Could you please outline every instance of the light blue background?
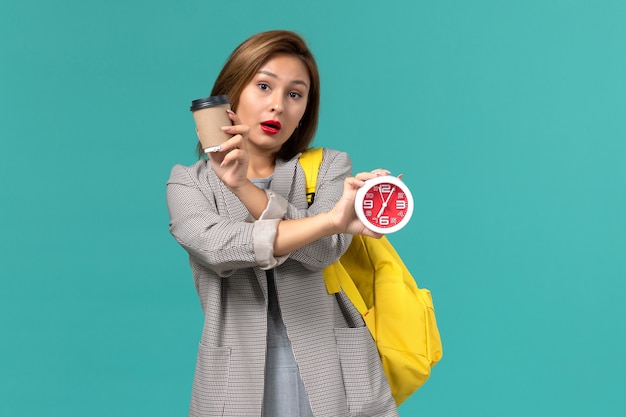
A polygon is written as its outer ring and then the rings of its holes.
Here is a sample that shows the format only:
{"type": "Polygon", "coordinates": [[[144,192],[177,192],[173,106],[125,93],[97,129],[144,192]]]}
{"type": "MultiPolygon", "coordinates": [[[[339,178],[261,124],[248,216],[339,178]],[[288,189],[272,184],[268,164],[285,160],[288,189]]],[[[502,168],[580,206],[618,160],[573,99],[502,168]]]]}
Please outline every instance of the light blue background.
{"type": "Polygon", "coordinates": [[[626,176],[626,2],[616,0],[440,1],[174,1],[121,0],[101,1],[0,0],[0,199],[0,416],[186,416],[202,317],[184,252],[169,234],[164,192],[171,165],[194,162],[195,136],[189,101],[207,94],[229,51],[254,32],[276,28],[295,29],[307,39],[318,60],[322,78],[322,119],[315,144],[349,151],[357,171],[387,166],[413,188],[418,208],[408,228],[390,237],[421,285],[432,290],[444,344],[444,357],[425,386],[400,408],[401,416],[567,416],[625,416],[626,176]]]}

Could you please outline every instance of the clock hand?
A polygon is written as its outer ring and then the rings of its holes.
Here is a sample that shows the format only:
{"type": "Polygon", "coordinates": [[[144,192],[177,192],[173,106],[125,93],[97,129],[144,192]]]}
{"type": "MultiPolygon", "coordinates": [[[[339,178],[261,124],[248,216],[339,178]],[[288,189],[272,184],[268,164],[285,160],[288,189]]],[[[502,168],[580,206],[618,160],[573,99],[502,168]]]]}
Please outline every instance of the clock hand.
{"type": "Polygon", "coordinates": [[[391,190],[387,198],[384,203],[385,206],[387,206],[387,204],[390,199],[396,188],[395,184],[394,186],[391,190]]]}
{"type": "Polygon", "coordinates": [[[380,187],[378,187],[378,191],[380,196],[380,198],[383,203],[383,205],[381,209],[377,215],[376,217],[380,217],[385,207],[386,202],[385,201],[382,191],[380,187]]]}
{"type": "MultiPolygon", "coordinates": [[[[377,217],[379,217],[383,214],[384,210],[387,206],[388,202],[392,195],[395,190],[396,186],[394,185],[387,197],[387,199],[383,201],[383,205],[382,205],[381,209],[377,215],[377,217]]],[[[380,192],[380,187],[379,190],[380,192]]],[[[382,197],[382,194],[381,195],[382,197]]]]}

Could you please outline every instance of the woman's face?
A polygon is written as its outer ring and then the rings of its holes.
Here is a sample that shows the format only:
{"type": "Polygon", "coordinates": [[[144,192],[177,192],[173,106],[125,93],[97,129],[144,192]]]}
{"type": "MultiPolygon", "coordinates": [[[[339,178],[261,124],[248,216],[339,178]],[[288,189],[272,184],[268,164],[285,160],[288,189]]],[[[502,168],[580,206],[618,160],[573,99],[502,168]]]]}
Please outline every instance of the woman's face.
{"type": "Polygon", "coordinates": [[[243,90],[240,96],[236,111],[242,123],[250,127],[248,147],[261,151],[278,152],[283,144],[287,141],[297,127],[306,110],[310,85],[310,78],[307,68],[299,58],[289,55],[276,55],[263,65],[243,90]]]}

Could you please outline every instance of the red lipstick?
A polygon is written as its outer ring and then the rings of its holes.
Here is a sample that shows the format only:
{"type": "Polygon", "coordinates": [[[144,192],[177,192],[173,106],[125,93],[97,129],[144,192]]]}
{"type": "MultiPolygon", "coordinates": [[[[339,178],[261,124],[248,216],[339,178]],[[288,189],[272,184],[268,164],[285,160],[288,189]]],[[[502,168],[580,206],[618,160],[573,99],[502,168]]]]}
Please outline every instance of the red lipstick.
{"type": "Polygon", "coordinates": [[[282,126],[280,122],[276,120],[268,120],[260,123],[261,127],[261,128],[265,133],[273,135],[273,134],[277,134],[280,130],[282,126]]]}

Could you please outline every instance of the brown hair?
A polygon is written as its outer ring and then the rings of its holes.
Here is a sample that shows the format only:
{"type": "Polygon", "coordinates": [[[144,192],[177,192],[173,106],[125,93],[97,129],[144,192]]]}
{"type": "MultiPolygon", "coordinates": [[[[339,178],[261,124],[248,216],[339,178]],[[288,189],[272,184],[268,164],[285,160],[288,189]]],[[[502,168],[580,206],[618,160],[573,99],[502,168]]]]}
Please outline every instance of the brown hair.
{"type": "MultiPolygon", "coordinates": [[[[266,62],[276,55],[285,54],[300,58],[307,69],[310,77],[310,86],[306,110],[298,126],[276,155],[277,159],[288,160],[307,149],[312,141],[317,128],[319,113],[320,91],[320,83],[319,74],[315,60],[302,37],[292,31],[278,30],[273,30],[256,34],[241,43],[232,53],[223,67],[214,84],[211,95],[228,95],[231,101],[231,108],[236,112],[240,95],[249,82],[266,62]]],[[[199,156],[205,155],[199,143],[197,150],[199,156]]]]}

